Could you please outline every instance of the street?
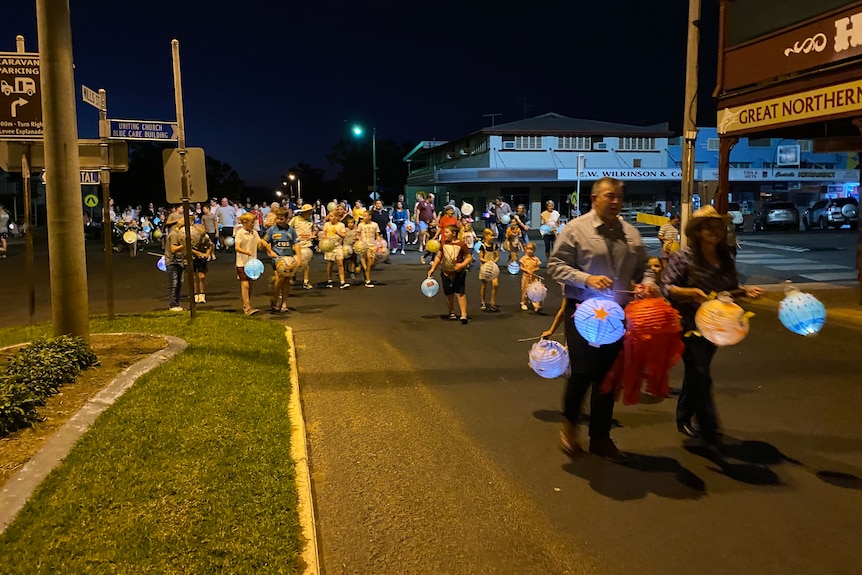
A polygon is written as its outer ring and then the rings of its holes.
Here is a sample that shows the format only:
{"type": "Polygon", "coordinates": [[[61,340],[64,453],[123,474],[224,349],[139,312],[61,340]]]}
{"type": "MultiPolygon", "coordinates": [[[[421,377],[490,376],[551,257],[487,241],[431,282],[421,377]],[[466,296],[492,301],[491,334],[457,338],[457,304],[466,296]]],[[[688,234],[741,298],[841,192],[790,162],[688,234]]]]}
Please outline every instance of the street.
{"type": "MultiPolygon", "coordinates": [[[[322,566],[325,573],[556,573],[663,574],[676,572],[754,574],[858,573],[862,555],[857,538],[862,529],[862,427],[859,417],[859,329],[830,323],[813,339],[794,335],[780,325],[774,308],[752,306],[751,332],[741,344],[719,350],[713,363],[716,401],[729,448],[726,459],[713,460],[674,429],[674,399],[615,408],[618,426],[611,434],[632,462],[622,467],[588,455],[572,461],[557,447],[563,379],[543,380],[526,366],[531,340],[549,326],[561,297],[551,288],[542,314],[517,310],[519,277],[500,272],[500,313],[480,313],[475,266],[467,281],[470,324],[439,319],[446,310],[441,294],[429,300],[418,289],[428,270],[413,251],[375,269],[376,288],[294,290],[289,317],[259,313],[263,321],[282,321],[294,329],[309,447],[322,566]]],[[[802,282],[805,265],[853,266],[854,233],[741,234],[742,255],[762,254],[739,266],[752,283],[781,283],[788,271],[770,266],[796,266],[802,282]],[[813,261],[773,263],[775,257],[813,261]],[[808,248],[800,253],[770,246],[808,248]]],[[[166,310],[166,280],[152,255],[114,255],[116,312],[122,314],[166,310]]],[[[20,245],[0,265],[5,275],[0,325],[27,323],[20,245]]],[[[219,254],[211,269],[206,309],[239,313],[239,288],[233,276],[233,256],[219,254]]],[[[101,247],[88,243],[88,269],[91,313],[105,313],[101,247]]],[[[50,319],[47,287],[37,288],[37,322],[50,319]]],[[[258,281],[252,304],[266,309],[266,282],[258,281]]],[[[47,283],[45,249],[37,249],[37,277],[47,283]]],[[[311,281],[323,281],[321,255],[313,263],[311,281]]],[[[672,372],[671,385],[680,386],[681,365],[672,372]]]]}

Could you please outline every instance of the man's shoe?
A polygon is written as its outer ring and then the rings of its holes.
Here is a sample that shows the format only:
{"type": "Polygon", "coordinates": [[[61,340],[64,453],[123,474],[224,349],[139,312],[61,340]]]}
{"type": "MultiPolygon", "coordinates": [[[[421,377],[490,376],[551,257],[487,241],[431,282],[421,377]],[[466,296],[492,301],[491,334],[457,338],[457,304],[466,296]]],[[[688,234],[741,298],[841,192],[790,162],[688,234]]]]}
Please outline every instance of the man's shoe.
{"type": "Polygon", "coordinates": [[[626,461],[626,455],[619,451],[619,450],[610,438],[603,438],[605,439],[591,440],[589,449],[590,453],[597,455],[608,461],[615,463],[622,463],[626,461]]]}
{"type": "Polygon", "coordinates": [[[681,421],[677,423],[677,430],[684,435],[690,438],[698,438],[699,434],[692,426],[690,421],[681,421]]]}
{"type": "Polygon", "coordinates": [[[585,455],[585,451],[576,440],[574,436],[569,435],[565,431],[561,430],[560,433],[560,447],[563,452],[570,457],[579,457],[585,455]]]}

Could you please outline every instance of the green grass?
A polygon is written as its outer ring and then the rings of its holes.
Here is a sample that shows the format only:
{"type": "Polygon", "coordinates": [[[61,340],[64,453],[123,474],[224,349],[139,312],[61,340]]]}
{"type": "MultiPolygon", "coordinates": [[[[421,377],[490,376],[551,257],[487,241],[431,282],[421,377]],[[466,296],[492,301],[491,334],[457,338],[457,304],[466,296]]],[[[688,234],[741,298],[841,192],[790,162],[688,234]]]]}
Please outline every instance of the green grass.
{"type": "MultiPolygon", "coordinates": [[[[91,322],[92,333],[132,331],[174,335],[187,340],[190,347],[167,363],[141,377],[112,408],[103,413],[59,467],[55,469],[0,538],[0,573],[18,574],[57,573],[183,573],[298,573],[301,548],[294,466],[289,454],[290,429],[286,410],[290,391],[287,345],[282,324],[215,313],[199,313],[194,323],[183,317],[161,313],[117,318],[112,324],[98,317],[91,322]]],[[[26,341],[50,331],[50,325],[0,329],[0,345],[26,341]]]]}

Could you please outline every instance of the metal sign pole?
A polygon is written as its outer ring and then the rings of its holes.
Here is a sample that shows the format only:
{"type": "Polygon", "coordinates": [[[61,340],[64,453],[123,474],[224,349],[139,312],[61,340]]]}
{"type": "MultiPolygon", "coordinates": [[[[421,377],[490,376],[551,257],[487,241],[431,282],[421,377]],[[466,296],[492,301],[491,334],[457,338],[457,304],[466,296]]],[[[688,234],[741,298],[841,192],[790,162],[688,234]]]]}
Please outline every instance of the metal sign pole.
{"type": "Polygon", "coordinates": [[[103,206],[102,228],[104,240],[105,276],[106,302],[108,321],[114,321],[114,287],[112,235],[113,229],[110,218],[110,194],[109,137],[106,106],[106,90],[100,88],[99,93],[100,104],[99,109],[99,129],[101,162],[102,162],[100,178],[103,206]]]}
{"type": "Polygon", "coordinates": [[[32,228],[30,224],[31,212],[31,180],[29,156],[30,152],[29,145],[25,145],[25,151],[22,157],[22,174],[24,198],[24,215],[26,228],[25,243],[25,252],[28,300],[28,321],[31,326],[34,322],[35,304],[34,257],[34,246],[32,228]]]}
{"type": "Polygon", "coordinates": [[[187,292],[189,296],[191,318],[194,319],[196,315],[196,303],[193,295],[195,293],[192,246],[190,218],[189,185],[186,161],[186,153],[181,78],[180,69],[179,46],[178,39],[171,40],[175,96],[178,127],[178,145],[180,157],[182,203],[183,217],[183,223],[185,231],[185,251],[187,292]]]}

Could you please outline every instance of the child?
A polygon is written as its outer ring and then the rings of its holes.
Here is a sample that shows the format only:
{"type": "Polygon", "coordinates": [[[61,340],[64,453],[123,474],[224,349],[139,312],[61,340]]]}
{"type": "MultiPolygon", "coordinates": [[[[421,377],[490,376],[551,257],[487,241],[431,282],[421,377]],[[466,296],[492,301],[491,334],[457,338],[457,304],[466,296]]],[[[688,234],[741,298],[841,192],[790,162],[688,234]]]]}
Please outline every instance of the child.
{"type": "Polygon", "coordinates": [[[434,258],[435,254],[427,250],[426,244],[429,239],[437,239],[439,242],[439,236],[440,234],[437,225],[437,219],[432,217],[432,220],[428,222],[427,229],[421,232],[420,252],[423,252],[420,258],[420,263],[425,264],[425,259],[429,257],[434,258]]]}
{"type": "Polygon", "coordinates": [[[360,260],[364,269],[365,283],[365,288],[373,288],[374,284],[371,281],[371,273],[376,261],[376,257],[377,241],[379,237],[379,226],[371,220],[372,213],[369,210],[362,213],[363,222],[358,225],[357,233],[358,237],[368,248],[360,255],[360,260]]]}
{"type": "MultiPolygon", "coordinates": [[[[540,269],[541,261],[535,254],[536,250],[536,246],[535,242],[528,242],[525,247],[525,254],[519,261],[522,275],[521,284],[521,294],[520,307],[522,311],[527,311],[529,301],[526,294],[526,290],[530,283],[542,280],[534,274],[540,269]]],[[[538,312],[541,306],[540,302],[532,302],[533,310],[538,312]]]]}
{"type": "Polygon", "coordinates": [[[208,262],[211,258],[214,249],[214,245],[206,232],[203,224],[196,224],[191,228],[194,280],[195,303],[206,303],[205,288],[206,275],[208,271],[208,262]]]}
{"type": "MultiPolygon", "coordinates": [[[[481,265],[490,262],[498,266],[499,256],[499,250],[494,240],[495,234],[493,228],[485,228],[483,231],[483,238],[479,249],[480,271],[480,279],[481,277],[481,265]]],[[[496,298],[499,282],[498,278],[494,277],[492,280],[481,279],[480,291],[481,305],[481,310],[495,312],[500,311],[496,304],[496,298]],[[485,298],[489,280],[491,284],[490,304],[486,307],[485,298]]]]}
{"type": "Polygon", "coordinates": [[[273,294],[270,301],[271,305],[270,309],[271,313],[285,313],[289,311],[287,300],[289,296],[291,281],[295,274],[296,268],[303,265],[299,238],[295,230],[288,225],[288,209],[277,207],[270,212],[274,214],[274,220],[275,224],[266,229],[263,240],[269,246],[267,251],[276,254],[271,263],[274,269],[272,286],[273,294]],[[277,259],[286,256],[293,256],[297,263],[295,268],[278,270],[277,259]]]}
{"type": "Polygon", "coordinates": [[[512,222],[506,230],[506,239],[504,245],[504,249],[509,253],[508,263],[518,260],[519,254],[522,249],[522,242],[523,234],[516,222],[512,222]]]}
{"type": "Polygon", "coordinates": [[[562,295],[560,308],[559,308],[549,329],[540,334],[542,339],[546,339],[553,335],[557,328],[562,324],[566,317],[567,307],[567,302],[565,294],[565,288],[564,284],[560,284],[562,295]]]}
{"type": "Polygon", "coordinates": [[[127,234],[130,231],[134,233],[135,237],[135,241],[129,244],[130,257],[136,257],[137,253],[137,244],[140,239],[139,234],[140,236],[141,231],[139,227],[137,219],[131,219],[125,228],[127,234]]]}
{"type": "Polygon", "coordinates": [[[659,287],[662,283],[661,278],[664,265],[661,258],[657,256],[651,256],[648,260],[646,269],[641,284],[635,286],[635,297],[643,298],[644,297],[657,297],[659,287]]]}
{"type": "MultiPolygon", "coordinates": [[[[345,257],[345,261],[346,271],[350,273],[350,277],[354,279],[358,263],[357,254],[352,250],[356,239],[356,222],[352,217],[348,216],[344,221],[346,225],[345,235],[342,241],[344,247],[349,247],[348,253],[345,257]]],[[[337,216],[335,217],[340,217],[339,212],[336,212],[337,216]]]]}
{"type": "Polygon", "coordinates": [[[472,221],[466,216],[461,216],[460,223],[459,239],[464,242],[468,249],[472,250],[475,244],[477,237],[472,225],[472,221]]]}
{"type": "Polygon", "coordinates": [[[467,304],[465,292],[467,268],[472,260],[472,256],[470,251],[463,242],[457,239],[458,225],[453,225],[444,229],[441,247],[434,259],[428,272],[429,279],[437,268],[441,267],[441,285],[446,296],[449,313],[448,318],[453,321],[458,319],[454,311],[454,297],[457,296],[459,306],[461,314],[460,319],[462,325],[468,325],[467,304]]]}
{"type": "Polygon", "coordinates": [[[240,283],[242,304],[245,315],[253,315],[260,310],[251,307],[250,300],[252,293],[251,279],[245,274],[245,267],[249,259],[256,257],[258,249],[266,249],[271,257],[276,257],[275,252],[271,250],[267,244],[254,230],[257,218],[254,214],[247,212],[238,217],[241,227],[236,233],[234,247],[236,254],[236,270],[237,278],[240,283]]]}
{"type": "Polygon", "coordinates": [[[334,245],[330,251],[324,252],[324,256],[327,266],[326,270],[327,278],[326,287],[331,289],[334,286],[331,278],[332,265],[334,261],[337,265],[337,269],[340,283],[340,289],[345,289],[350,286],[345,280],[345,274],[343,262],[344,254],[342,244],[343,240],[346,235],[346,228],[339,220],[337,213],[333,211],[326,216],[322,231],[322,239],[331,240],[334,245]]]}

